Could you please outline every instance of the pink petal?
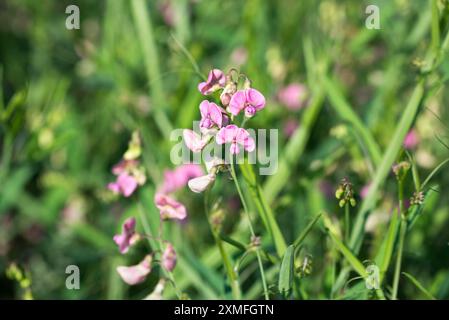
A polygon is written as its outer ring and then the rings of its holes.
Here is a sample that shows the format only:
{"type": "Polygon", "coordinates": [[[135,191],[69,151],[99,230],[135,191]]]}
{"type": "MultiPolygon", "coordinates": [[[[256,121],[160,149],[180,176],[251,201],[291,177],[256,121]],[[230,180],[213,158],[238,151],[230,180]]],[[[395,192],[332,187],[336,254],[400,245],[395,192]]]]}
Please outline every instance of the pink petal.
{"type": "Polygon", "coordinates": [[[144,281],[149,273],[151,272],[151,264],[152,256],[148,255],[139,264],[132,266],[121,266],[117,267],[117,271],[124,282],[130,285],[135,285],[140,283],[144,281]]]}
{"type": "Polygon", "coordinates": [[[207,175],[202,176],[192,179],[188,181],[188,185],[191,190],[192,191],[196,193],[200,193],[207,189],[210,184],[214,182],[215,178],[215,175],[211,174],[207,174],[207,175]]]}
{"type": "Polygon", "coordinates": [[[136,189],[138,185],[138,184],[135,178],[131,176],[126,173],[122,173],[122,174],[118,176],[117,181],[118,186],[119,184],[120,190],[125,197],[129,197],[136,189]]]}
{"type": "Polygon", "coordinates": [[[415,148],[418,144],[419,142],[419,138],[416,132],[416,130],[412,129],[407,134],[404,140],[403,145],[405,149],[411,149],[415,148]]]}
{"type": "Polygon", "coordinates": [[[222,113],[219,107],[214,103],[210,103],[209,106],[209,115],[211,120],[220,128],[221,128],[222,124],[222,113]]]}
{"type": "Polygon", "coordinates": [[[119,193],[120,192],[120,188],[118,184],[119,183],[113,182],[111,183],[109,183],[107,187],[110,190],[115,193],[119,193]]]}
{"type": "Polygon", "coordinates": [[[240,149],[237,143],[232,143],[230,147],[230,150],[231,154],[238,154],[240,151],[240,149]]]}
{"type": "Polygon", "coordinates": [[[131,244],[132,240],[131,240],[135,233],[135,229],[136,221],[134,217],[133,217],[126,219],[122,227],[122,233],[114,236],[113,239],[115,242],[119,247],[119,249],[122,254],[127,252],[131,244]]]}
{"type": "Polygon", "coordinates": [[[200,135],[193,131],[188,129],[184,129],[183,134],[184,141],[186,145],[190,150],[194,152],[198,152],[200,151],[204,148],[207,143],[208,142],[200,138],[200,135]]]}
{"type": "Polygon", "coordinates": [[[177,256],[175,251],[172,245],[170,244],[169,243],[167,247],[164,251],[162,257],[162,266],[167,270],[171,272],[175,268],[177,260],[177,256]]]}
{"type": "Polygon", "coordinates": [[[200,113],[202,117],[207,117],[209,112],[209,101],[205,100],[204,100],[200,103],[199,110],[200,108],[200,113]]]}
{"type": "Polygon", "coordinates": [[[254,107],[257,111],[263,109],[265,106],[265,98],[258,90],[250,88],[246,90],[246,102],[254,107]]]}
{"type": "Polygon", "coordinates": [[[187,217],[187,212],[185,206],[180,203],[164,194],[158,193],[155,196],[155,203],[160,212],[161,219],[175,219],[182,220],[187,217]]]}
{"type": "Polygon", "coordinates": [[[245,92],[244,90],[238,90],[232,97],[229,104],[229,112],[235,116],[238,115],[241,110],[244,109],[246,101],[246,97],[245,92]]]}

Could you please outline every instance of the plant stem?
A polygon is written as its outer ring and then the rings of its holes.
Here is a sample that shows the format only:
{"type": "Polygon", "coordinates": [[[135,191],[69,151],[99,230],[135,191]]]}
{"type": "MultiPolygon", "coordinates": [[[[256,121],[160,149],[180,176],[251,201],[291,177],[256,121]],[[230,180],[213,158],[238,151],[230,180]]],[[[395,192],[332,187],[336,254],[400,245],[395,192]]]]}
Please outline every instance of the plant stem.
{"type": "Polygon", "coordinates": [[[349,241],[350,235],[350,217],[349,204],[350,203],[346,202],[345,207],[345,221],[344,225],[345,231],[345,241],[346,245],[349,241]]]}
{"type": "Polygon", "coordinates": [[[204,200],[204,208],[211,231],[213,235],[215,241],[217,245],[224,264],[231,287],[233,298],[237,300],[241,299],[241,292],[237,274],[233,269],[231,261],[223,245],[223,243],[214,227],[211,223],[209,219],[208,198],[209,192],[210,191],[206,190],[204,200]]]}
{"type": "Polygon", "coordinates": [[[401,217],[400,224],[400,229],[398,253],[395,268],[393,283],[392,296],[392,300],[397,300],[397,296],[398,290],[399,280],[401,272],[402,257],[403,251],[404,242],[407,229],[407,221],[404,214],[403,209],[403,183],[401,179],[398,183],[399,208],[399,213],[401,217]]]}
{"type": "MultiPolygon", "coordinates": [[[[253,238],[256,236],[252,224],[246,201],[241,190],[236,174],[233,159],[231,161],[231,175],[233,179],[238,193],[242,203],[243,207],[248,219],[250,231],[253,238]]],[[[268,288],[267,286],[266,279],[264,271],[259,247],[256,248],[256,253],[260,272],[263,286],[264,294],[266,300],[269,300],[268,288]]]]}

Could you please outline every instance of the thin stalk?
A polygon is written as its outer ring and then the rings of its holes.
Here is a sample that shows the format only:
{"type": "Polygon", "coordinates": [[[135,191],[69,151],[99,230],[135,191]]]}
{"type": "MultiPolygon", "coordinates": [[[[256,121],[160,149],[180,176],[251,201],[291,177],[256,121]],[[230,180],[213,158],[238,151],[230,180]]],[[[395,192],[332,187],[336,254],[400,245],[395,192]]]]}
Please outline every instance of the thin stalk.
{"type": "MultiPolygon", "coordinates": [[[[233,160],[231,160],[231,175],[233,179],[238,193],[242,203],[243,207],[248,219],[250,231],[253,238],[256,236],[252,224],[251,219],[246,202],[240,187],[236,174],[233,160]]],[[[268,288],[264,271],[259,247],[256,248],[256,253],[260,272],[263,286],[264,294],[266,300],[269,300],[268,288]]]]}
{"type": "Polygon", "coordinates": [[[398,249],[398,253],[395,268],[393,283],[392,296],[392,300],[397,300],[398,287],[401,271],[402,259],[404,242],[407,228],[407,221],[405,218],[403,211],[403,182],[401,179],[398,183],[399,210],[399,214],[401,215],[400,226],[400,231],[398,249]]]}
{"type": "Polygon", "coordinates": [[[237,274],[234,270],[230,259],[223,245],[223,243],[219,236],[214,227],[210,222],[209,218],[208,199],[208,195],[209,191],[206,190],[204,200],[204,208],[211,231],[213,235],[215,241],[217,245],[224,264],[231,287],[233,298],[237,300],[241,299],[241,292],[237,274]]]}
{"type": "Polygon", "coordinates": [[[345,207],[345,221],[344,225],[345,231],[345,243],[347,243],[349,242],[350,234],[350,215],[349,204],[350,203],[346,202],[345,207]]]}

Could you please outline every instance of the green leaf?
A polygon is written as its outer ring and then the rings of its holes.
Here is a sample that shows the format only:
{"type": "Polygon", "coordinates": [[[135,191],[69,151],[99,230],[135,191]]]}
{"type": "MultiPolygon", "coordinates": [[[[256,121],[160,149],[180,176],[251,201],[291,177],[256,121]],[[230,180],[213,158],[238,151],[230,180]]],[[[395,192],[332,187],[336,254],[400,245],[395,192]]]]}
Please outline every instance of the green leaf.
{"type": "Polygon", "coordinates": [[[399,218],[397,213],[392,216],[386,237],[384,239],[375,260],[377,265],[379,266],[380,272],[380,276],[379,283],[383,283],[382,282],[388,269],[390,263],[394,248],[395,241],[398,231],[399,223],[399,218]]]}
{"type": "Polygon", "coordinates": [[[289,245],[286,250],[282,260],[281,265],[279,276],[279,281],[278,285],[279,291],[282,295],[287,296],[290,292],[292,288],[294,268],[294,245],[289,245]]]}
{"type": "Polygon", "coordinates": [[[417,279],[410,274],[405,272],[403,272],[401,273],[414,284],[427,298],[432,300],[436,300],[436,298],[425,288],[424,287],[417,279]]]}

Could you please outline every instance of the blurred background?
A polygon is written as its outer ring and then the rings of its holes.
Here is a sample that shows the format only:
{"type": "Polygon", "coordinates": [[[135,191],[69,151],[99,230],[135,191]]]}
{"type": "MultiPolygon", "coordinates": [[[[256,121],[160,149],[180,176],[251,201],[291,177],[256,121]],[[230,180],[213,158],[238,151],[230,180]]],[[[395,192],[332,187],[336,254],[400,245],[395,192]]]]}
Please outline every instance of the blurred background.
{"type": "MultiPolygon", "coordinates": [[[[0,0],[0,298],[17,299],[33,297],[39,299],[141,299],[151,292],[158,279],[156,272],[142,285],[130,287],[123,283],[115,271],[116,266],[138,262],[148,249],[142,243],[128,255],[120,255],[112,239],[125,217],[142,215],[135,200],[114,197],[105,186],[114,179],[110,169],[121,159],[133,131],[138,129],[142,136],[147,183],[138,192],[150,222],[159,217],[153,203],[154,192],[162,183],[164,170],[171,169],[169,132],[171,128],[190,128],[193,121],[199,119],[198,106],[203,98],[196,87],[211,68],[239,68],[267,98],[267,108],[250,123],[254,128],[279,128],[279,154],[289,151],[291,159],[281,179],[263,177],[270,203],[287,242],[292,242],[312,217],[324,209],[338,220],[342,213],[334,194],[341,179],[348,176],[354,186],[357,202],[361,201],[373,176],[373,167],[344,108],[349,106],[372,136],[383,154],[409,99],[431,41],[431,9],[427,0],[346,1],[342,0],[267,1],[137,0],[68,1],[62,0],[0,0]],[[73,264],[80,267],[81,283],[79,291],[65,289],[66,267],[73,264]],[[367,30],[365,7],[375,3],[380,9],[380,30],[367,30]],[[80,30],[67,30],[65,8],[74,3],[80,8],[80,30]],[[14,262],[29,281],[21,284],[7,277],[5,271],[14,262]],[[303,143],[288,147],[297,129],[304,131],[303,143]],[[317,74],[327,74],[328,84],[322,93],[317,74]]],[[[178,195],[190,214],[186,224],[171,224],[166,231],[180,257],[174,275],[178,286],[192,298],[212,299],[226,296],[229,290],[203,210],[202,197],[185,188],[178,195]]],[[[449,183],[449,171],[443,167],[430,181],[434,191],[408,237],[404,257],[404,270],[414,275],[439,299],[449,299],[449,202],[446,196],[449,183]]],[[[449,75],[449,64],[446,58],[433,78],[443,85],[430,88],[413,126],[406,149],[416,158],[417,170],[423,179],[448,156],[448,91],[442,87],[449,75]]],[[[311,273],[303,279],[308,298],[329,299],[333,251],[318,228],[306,240],[305,251],[313,262],[311,273]]],[[[395,206],[396,186],[391,174],[379,190],[377,206],[368,219],[365,241],[360,259],[369,258],[382,239],[395,206]]],[[[226,233],[238,232],[240,203],[231,184],[223,176],[213,190],[223,200],[226,233]]],[[[256,264],[250,261],[241,274],[245,297],[250,299],[262,297],[256,264]]],[[[402,297],[413,299],[423,297],[413,284],[405,282],[401,288],[402,297]]],[[[449,16],[446,1],[439,1],[441,30],[445,30],[449,16]]],[[[276,285],[275,266],[268,270],[270,288],[276,285]]],[[[410,177],[405,192],[408,199],[413,194],[413,181],[410,177]]],[[[256,227],[259,235],[264,231],[259,220],[256,227]]],[[[169,287],[164,297],[175,297],[169,287]]],[[[247,230],[238,235],[247,238],[247,230]]]]}

